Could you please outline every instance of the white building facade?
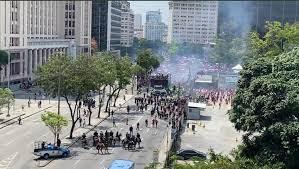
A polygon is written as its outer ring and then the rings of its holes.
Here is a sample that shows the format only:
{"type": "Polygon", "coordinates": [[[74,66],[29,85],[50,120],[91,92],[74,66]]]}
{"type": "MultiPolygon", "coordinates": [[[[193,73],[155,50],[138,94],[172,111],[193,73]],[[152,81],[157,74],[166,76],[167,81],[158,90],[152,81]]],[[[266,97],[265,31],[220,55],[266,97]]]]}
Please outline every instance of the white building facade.
{"type": "Polygon", "coordinates": [[[65,31],[61,29],[61,25],[64,25],[64,17],[60,14],[65,12],[61,9],[64,3],[63,1],[0,1],[0,50],[4,50],[8,52],[10,56],[10,60],[8,65],[4,66],[0,74],[1,82],[7,83],[9,81],[16,83],[26,80],[30,80],[34,79],[34,71],[36,71],[38,66],[44,65],[55,52],[61,52],[74,55],[77,53],[73,51],[78,45],[77,40],[83,37],[68,38],[63,35],[65,31]]]}
{"type": "Polygon", "coordinates": [[[135,14],[134,17],[134,37],[138,38],[139,39],[143,38],[144,37],[143,34],[144,34],[142,22],[142,15],[140,14],[135,14]]]}
{"type": "Polygon", "coordinates": [[[173,41],[180,43],[189,42],[187,43],[206,44],[213,42],[213,41],[217,34],[217,29],[218,7],[218,1],[169,1],[169,18],[168,33],[167,42],[170,43],[173,41]]]}
{"type": "Polygon", "coordinates": [[[121,46],[125,47],[129,47],[133,45],[134,31],[134,14],[132,10],[130,8],[130,3],[127,1],[122,1],[122,5],[121,10],[122,10],[121,15],[121,46]]]}
{"type": "Polygon", "coordinates": [[[145,39],[150,40],[158,40],[163,41],[163,37],[165,30],[166,25],[165,24],[161,22],[161,12],[159,11],[148,11],[146,14],[145,32],[144,35],[145,39]]]}

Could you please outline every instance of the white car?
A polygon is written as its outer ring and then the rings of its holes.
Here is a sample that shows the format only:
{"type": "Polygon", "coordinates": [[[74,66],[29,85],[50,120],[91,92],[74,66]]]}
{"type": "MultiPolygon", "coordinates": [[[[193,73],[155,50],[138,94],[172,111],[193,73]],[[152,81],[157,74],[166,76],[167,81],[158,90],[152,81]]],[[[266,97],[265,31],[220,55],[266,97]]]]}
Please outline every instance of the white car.
{"type": "Polygon", "coordinates": [[[45,159],[48,159],[50,157],[58,157],[60,156],[65,157],[69,156],[70,152],[70,150],[66,148],[59,147],[52,145],[47,145],[43,148],[34,149],[34,150],[33,154],[37,156],[42,157],[45,159]]]}

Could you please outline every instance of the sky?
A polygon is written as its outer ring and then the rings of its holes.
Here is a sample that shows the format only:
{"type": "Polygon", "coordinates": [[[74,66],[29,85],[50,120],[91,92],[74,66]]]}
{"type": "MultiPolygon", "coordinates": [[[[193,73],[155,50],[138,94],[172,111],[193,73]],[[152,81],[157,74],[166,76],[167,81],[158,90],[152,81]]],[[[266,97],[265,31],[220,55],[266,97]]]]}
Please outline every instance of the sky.
{"type": "Polygon", "coordinates": [[[130,2],[130,6],[131,8],[134,12],[134,14],[142,14],[142,19],[143,25],[145,22],[145,16],[147,11],[156,11],[160,9],[160,10],[162,14],[162,22],[164,22],[167,26],[168,24],[168,16],[169,10],[168,1],[128,1],[130,2]]]}

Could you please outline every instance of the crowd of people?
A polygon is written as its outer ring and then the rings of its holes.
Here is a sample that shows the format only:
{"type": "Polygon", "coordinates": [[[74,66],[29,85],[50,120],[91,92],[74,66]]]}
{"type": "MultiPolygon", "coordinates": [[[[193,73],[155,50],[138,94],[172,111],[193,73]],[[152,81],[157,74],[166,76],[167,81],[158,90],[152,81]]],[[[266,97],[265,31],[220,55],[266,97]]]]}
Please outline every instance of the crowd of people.
{"type": "MultiPolygon", "coordinates": [[[[214,89],[198,89],[197,88],[196,93],[198,97],[197,99],[203,98],[205,102],[211,105],[213,105],[214,108],[218,102],[219,108],[220,108],[222,104],[229,105],[230,105],[235,92],[233,89],[222,90],[214,89]]],[[[200,101],[202,101],[201,99],[200,101]]]]}

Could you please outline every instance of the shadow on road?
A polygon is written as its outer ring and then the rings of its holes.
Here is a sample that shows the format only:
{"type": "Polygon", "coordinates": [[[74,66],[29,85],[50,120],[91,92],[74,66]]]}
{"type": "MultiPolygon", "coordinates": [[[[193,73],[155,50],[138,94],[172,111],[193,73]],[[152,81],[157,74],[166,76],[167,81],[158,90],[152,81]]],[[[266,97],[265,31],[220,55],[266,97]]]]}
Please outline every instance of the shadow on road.
{"type": "Polygon", "coordinates": [[[200,115],[200,120],[205,121],[211,121],[212,117],[210,116],[208,116],[200,115]]]}

